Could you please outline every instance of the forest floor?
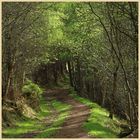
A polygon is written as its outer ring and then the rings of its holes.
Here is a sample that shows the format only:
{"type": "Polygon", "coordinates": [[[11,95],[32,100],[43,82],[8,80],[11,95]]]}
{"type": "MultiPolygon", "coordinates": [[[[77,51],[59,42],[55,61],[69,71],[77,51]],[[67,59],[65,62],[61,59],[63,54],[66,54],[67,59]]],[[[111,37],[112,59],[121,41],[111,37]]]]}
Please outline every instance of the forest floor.
{"type": "Polygon", "coordinates": [[[15,127],[12,127],[4,129],[2,135],[5,138],[59,138],[110,138],[117,137],[120,131],[121,130],[119,124],[122,121],[115,117],[112,121],[108,116],[108,111],[97,104],[88,100],[88,99],[80,97],[71,89],[69,88],[60,88],[56,87],[58,88],[47,89],[43,95],[40,104],[41,111],[37,114],[37,119],[31,120],[33,119],[26,119],[22,121],[17,121],[15,127]]]}
{"type": "MultiPolygon", "coordinates": [[[[82,128],[84,122],[88,119],[90,112],[90,108],[88,107],[84,104],[77,101],[72,97],[68,95],[68,91],[65,89],[48,89],[45,94],[45,98],[47,102],[49,101],[56,100],[60,102],[65,103],[71,105],[70,113],[69,114],[67,118],[64,122],[61,127],[56,133],[53,137],[54,138],[86,138],[91,137],[84,131],[83,126],[82,128]]],[[[40,133],[39,131],[35,131],[33,132],[27,133],[22,136],[22,137],[27,138],[31,138],[40,133]]],[[[56,115],[56,112],[52,114],[56,115]]]]}
{"type": "Polygon", "coordinates": [[[69,116],[65,121],[61,127],[61,128],[54,136],[54,138],[86,138],[90,137],[85,131],[83,128],[83,123],[88,119],[90,112],[90,108],[84,104],[77,101],[72,97],[68,95],[68,91],[64,89],[58,89],[54,90],[49,90],[51,91],[47,92],[46,97],[47,98],[51,96],[52,98],[56,98],[56,100],[58,100],[62,102],[66,103],[72,106],[69,116]]]}

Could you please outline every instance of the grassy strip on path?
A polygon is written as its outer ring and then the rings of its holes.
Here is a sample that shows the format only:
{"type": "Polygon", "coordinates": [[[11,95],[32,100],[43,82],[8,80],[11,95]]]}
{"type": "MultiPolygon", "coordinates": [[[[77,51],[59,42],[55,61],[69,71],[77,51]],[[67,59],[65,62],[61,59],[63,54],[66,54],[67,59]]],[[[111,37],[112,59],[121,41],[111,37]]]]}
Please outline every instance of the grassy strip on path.
{"type": "Polygon", "coordinates": [[[124,123],[125,123],[124,121],[119,119],[120,118],[114,117],[113,120],[108,117],[109,112],[104,108],[103,108],[97,104],[85,98],[80,97],[74,92],[76,91],[70,90],[71,96],[82,103],[83,103],[90,107],[91,109],[91,113],[89,117],[87,122],[84,123],[83,128],[87,131],[89,135],[94,136],[98,138],[117,138],[119,133],[120,133],[121,129],[119,124],[123,122],[124,123]]]}
{"type": "Polygon", "coordinates": [[[58,116],[54,121],[51,126],[46,129],[45,129],[40,133],[37,135],[36,134],[36,138],[47,138],[52,137],[55,133],[55,132],[61,128],[61,126],[65,120],[68,116],[69,114],[69,109],[72,107],[69,105],[65,104],[55,100],[53,101],[52,102],[52,106],[57,110],[59,114],[58,116]]]}
{"type": "Polygon", "coordinates": [[[3,137],[8,138],[17,138],[22,136],[20,135],[23,135],[27,133],[32,133],[34,131],[38,130],[42,130],[43,132],[35,136],[39,138],[44,137],[48,137],[54,134],[60,127],[60,126],[64,121],[68,115],[69,113],[70,105],[65,104],[61,102],[54,100],[50,102],[50,105],[48,103],[48,102],[43,99],[41,99],[40,106],[41,109],[39,113],[38,112],[37,117],[36,119],[32,119],[23,117],[22,119],[17,121],[15,125],[15,127],[12,127],[4,129],[2,132],[3,137]],[[50,118],[54,119],[52,123],[53,124],[47,124],[49,123],[44,121],[44,120],[51,115],[52,108],[58,112],[58,116],[52,114],[52,117],[50,118]],[[51,108],[50,106],[51,105],[51,108]]]}

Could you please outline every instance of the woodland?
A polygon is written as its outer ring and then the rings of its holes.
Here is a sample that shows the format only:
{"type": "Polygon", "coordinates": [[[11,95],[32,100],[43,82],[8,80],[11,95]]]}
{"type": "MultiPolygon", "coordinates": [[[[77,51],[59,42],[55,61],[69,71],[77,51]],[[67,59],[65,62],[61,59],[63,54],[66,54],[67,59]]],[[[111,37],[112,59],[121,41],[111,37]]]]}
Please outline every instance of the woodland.
{"type": "Polygon", "coordinates": [[[97,138],[138,138],[138,2],[2,2],[2,137],[7,138],[97,138]]]}

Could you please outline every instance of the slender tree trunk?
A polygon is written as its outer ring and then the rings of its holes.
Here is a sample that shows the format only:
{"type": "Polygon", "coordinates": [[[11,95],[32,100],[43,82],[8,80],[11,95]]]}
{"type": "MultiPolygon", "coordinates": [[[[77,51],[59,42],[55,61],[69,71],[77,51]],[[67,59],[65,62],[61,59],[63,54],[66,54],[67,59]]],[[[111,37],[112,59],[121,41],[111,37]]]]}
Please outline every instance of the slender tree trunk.
{"type": "Polygon", "coordinates": [[[60,67],[61,75],[64,75],[63,64],[63,62],[60,62],[60,67]]]}
{"type": "Polygon", "coordinates": [[[80,69],[81,65],[80,67],[80,61],[78,57],[77,59],[77,69],[78,83],[78,92],[80,93],[82,89],[82,82],[81,71],[81,67],[80,69]]]}
{"type": "Polygon", "coordinates": [[[117,69],[113,74],[113,87],[111,99],[111,105],[109,117],[112,119],[113,119],[114,109],[115,109],[114,105],[116,104],[114,104],[115,98],[114,94],[115,95],[117,91],[117,69]]]}
{"type": "Polygon", "coordinates": [[[5,97],[6,98],[14,99],[14,95],[13,84],[13,80],[14,74],[13,76],[14,65],[14,61],[13,61],[10,67],[9,73],[8,77],[6,90],[5,97]]]}
{"type": "Polygon", "coordinates": [[[68,63],[68,68],[70,81],[71,86],[73,87],[73,81],[71,68],[71,62],[70,61],[66,62],[68,63]]]}
{"type": "Polygon", "coordinates": [[[89,5],[93,14],[98,18],[98,20],[101,24],[106,33],[107,36],[110,43],[111,47],[113,50],[119,63],[120,63],[120,65],[123,71],[125,83],[128,91],[128,95],[129,94],[131,99],[134,112],[134,115],[135,117],[137,121],[138,117],[136,110],[136,106],[132,95],[133,94],[131,90],[127,76],[126,71],[123,64],[121,59],[118,54],[110,37],[109,33],[105,25],[102,21],[100,17],[100,16],[97,15],[94,11],[91,4],[89,2],[89,5]]]}
{"type": "Polygon", "coordinates": [[[54,64],[53,65],[53,71],[54,81],[56,85],[58,83],[58,79],[57,68],[56,63],[54,64]]]}

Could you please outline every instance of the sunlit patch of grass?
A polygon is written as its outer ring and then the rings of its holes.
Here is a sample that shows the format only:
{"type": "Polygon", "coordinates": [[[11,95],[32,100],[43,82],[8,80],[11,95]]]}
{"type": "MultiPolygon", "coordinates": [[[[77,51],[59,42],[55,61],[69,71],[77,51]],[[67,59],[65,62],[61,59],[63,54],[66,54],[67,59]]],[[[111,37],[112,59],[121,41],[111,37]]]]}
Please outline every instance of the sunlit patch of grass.
{"type": "Polygon", "coordinates": [[[54,120],[53,124],[45,129],[40,133],[36,136],[34,137],[39,138],[48,138],[53,136],[57,131],[58,130],[62,127],[61,126],[65,120],[68,116],[69,113],[67,112],[63,112],[54,120]]]}
{"type": "Polygon", "coordinates": [[[91,114],[88,120],[88,122],[85,122],[84,127],[88,132],[91,136],[92,135],[96,137],[103,138],[117,138],[117,136],[119,133],[121,129],[122,128],[118,127],[116,120],[113,120],[108,117],[108,113],[104,108],[103,110],[100,106],[99,108],[93,107],[91,110],[91,114]]]}
{"type": "Polygon", "coordinates": [[[56,132],[60,127],[68,116],[69,112],[69,110],[71,107],[71,106],[61,102],[54,100],[50,102],[50,106],[43,98],[41,98],[40,105],[40,111],[37,115],[36,119],[25,118],[25,116],[23,119],[16,122],[16,125],[17,126],[4,129],[2,133],[4,138],[16,138],[20,137],[24,134],[34,131],[39,130],[41,130],[39,134],[34,137],[40,138],[44,138],[49,137],[54,134],[56,133],[56,132]],[[50,115],[50,113],[52,109],[56,110],[56,111],[58,114],[58,116],[55,116],[54,114],[54,120],[51,125],[47,127],[47,126],[46,122],[40,123],[45,118],[50,115]]]}
{"type": "Polygon", "coordinates": [[[39,123],[36,123],[40,120],[48,116],[50,112],[50,108],[46,101],[42,99],[41,98],[40,105],[40,111],[41,112],[37,113],[36,119],[25,118],[25,117],[22,119],[16,122],[15,127],[12,127],[4,129],[2,132],[3,137],[20,137],[18,136],[24,134],[28,132],[28,133],[39,129],[44,127],[46,126],[39,123]]]}
{"type": "Polygon", "coordinates": [[[50,128],[46,128],[43,132],[40,133],[36,136],[34,137],[39,138],[46,138],[51,137],[54,133],[55,135],[56,131],[60,128],[58,127],[48,127],[50,128]]]}
{"type": "Polygon", "coordinates": [[[116,117],[115,116],[113,120],[108,117],[109,113],[108,111],[97,104],[90,101],[90,100],[80,97],[79,96],[74,93],[76,92],[70,92],[71,93],[73,93],[71,94],[69,94],[77,100],[85,104],[91,108],[91,112],[89,117],[87,121],[87,122],[84,123],[83,128],[87,131],[89,135],[100,138],[117,138],[117,135],[120,133],[121,129],[118,124],[122,121],[123,120],[121,120],[116,117]]]}
{"type": "Polygon", "coordinates": [[[70,109],[71,105],[66,104],[58,101],[57,100],[53,100],[51,103],[54,108],[59,112],[66,111],[70,109]]]}
{"type": "Polygon", "coordinates": [[[40,111],[37,115],[38,119],[42,119],[50,114],[50,110],[51,110],[49,105],[48,104],[45,100],[41,98],[40,105],[40,111]]]}
{"type": "Polygon", "coordinates": [[[24,120],[20,121],[16,123],[16,126],[11,128],[11,127],[4,130],[3,129],[3,133],[4,137],[10,137],[8,138],[12,137],[10,138],[14,137],[18,137],[18,136],[23,134],[29,132],[36,130],[41,127],[43,127],[41,125],[37,124],[36,123],[37,120],[35,119],[32,120],[28,118],[27,118],[24,120]]]}
{"type": "Polygon", "coordinates": [[[60,129],[62,124],[63,124],[65,120],[68,116],[69,114],[69,110],[71,107],[71,106],[55,100],[52,101],[52,107],[53,105],[54,109],[56,109],[59,114],[58,117],[55,118],[51,126],[50,126],[45,129],[40,133],[35,137],[37,138],[48,138],[53,136],[57,131],[58,130],[60,129]]]}

